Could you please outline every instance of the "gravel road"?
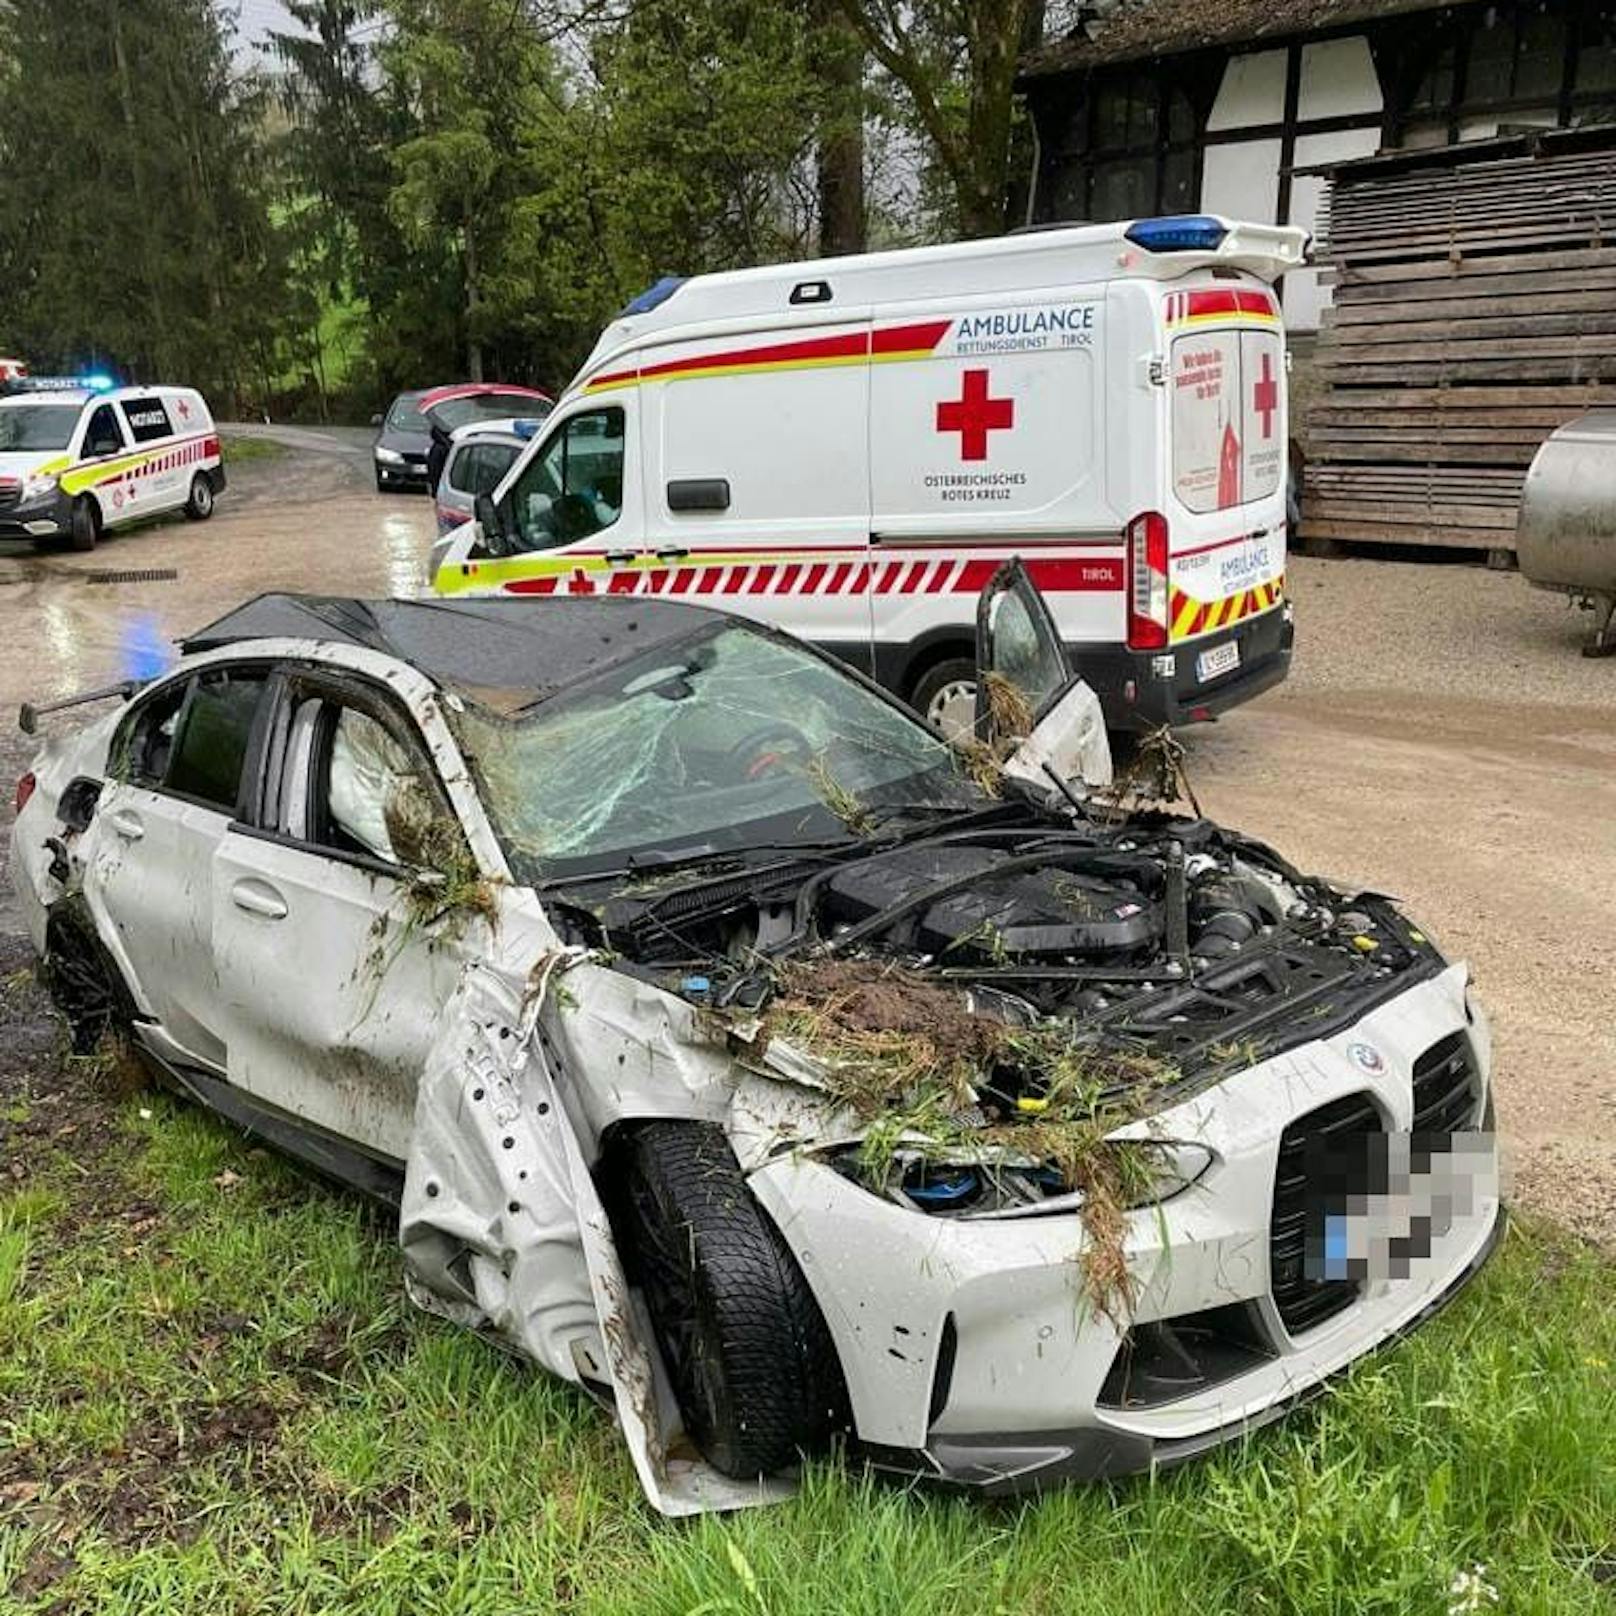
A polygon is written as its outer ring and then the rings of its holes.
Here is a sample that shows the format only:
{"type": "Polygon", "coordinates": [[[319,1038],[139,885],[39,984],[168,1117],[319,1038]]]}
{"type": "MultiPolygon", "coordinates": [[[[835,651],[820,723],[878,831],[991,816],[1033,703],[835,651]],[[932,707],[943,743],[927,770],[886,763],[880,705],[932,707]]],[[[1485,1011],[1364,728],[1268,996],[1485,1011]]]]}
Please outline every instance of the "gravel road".
{"type": "MultiPolygon", "coordinates": [[[[1296,670],[1287,685],[1214,725],[1189,732],[1189,767],[1207,813],[1273,842],[1298,864],[1398,893],[1447,949],[1471,961],[1496,1028],[1500,1119],[1517,1177],[1517,1199],[1616,1245],[1616,659],[1590,662],[1576,654],[1585,623],[1556,597],[1533,591],[1519,577],[1470,565],[1294,558],[1289,580],[1299,619],[1296,670]]],[[[414,592],[422,586],[433,517],[426,498],[374,494],[363,431],[228,428],[276,437],[284,453],[242,464],[210,524],[174,523],[112,540],[89,556],[0,545],[0,711],[118,677],[133,659],[265,588],[364,594],[414,592]],[[104,583],[97,572],[172,568],[176,579],[104,583]]],[[[0,767],[14,777],[28,753],[26,740],[10,728],[0,735],[0,767]]],[[[0,881],[0,934],[18,927],[7,884],[0,881]]]]}

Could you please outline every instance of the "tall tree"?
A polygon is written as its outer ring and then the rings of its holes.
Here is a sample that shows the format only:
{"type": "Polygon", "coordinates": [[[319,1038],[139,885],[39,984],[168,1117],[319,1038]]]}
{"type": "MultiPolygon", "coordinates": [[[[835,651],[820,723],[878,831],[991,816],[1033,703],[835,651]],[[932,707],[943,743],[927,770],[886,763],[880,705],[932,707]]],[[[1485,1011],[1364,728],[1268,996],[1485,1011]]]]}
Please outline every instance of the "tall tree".
{"type": "Polygon", "coordinates": [[[820,253],[827,256],[863,252],[866,242],[864,73],[866,57],[865,45],[838,0],[810,0],[809,20],[812,33],[811,65],[821,92],[816,151],[820,253]]]}
{"type": "Polygon", "coordinates": [[[263,196],[255,186],[262,107],[254,91],[235,77],[228,42],[210,0],[0,0],[0,153],[0,261],[10,270],[4,296],[15,339],[36,362],[61,365],[95,359],[141,379],[192,380],[228,401],[242,392],[257,331],[278,316],[284,264],[263,196]]]}
{"type": "Polygon", "coordinates": [[[836,0],[870,52],[901,89],[919,129],[951,187],[958,229],[967,236],[993,235],[1005,230],[1010,158],[1015,117],[1013,88],[1018,55],[1038,42],[1043,26],[1044,0],[836,0]]]}

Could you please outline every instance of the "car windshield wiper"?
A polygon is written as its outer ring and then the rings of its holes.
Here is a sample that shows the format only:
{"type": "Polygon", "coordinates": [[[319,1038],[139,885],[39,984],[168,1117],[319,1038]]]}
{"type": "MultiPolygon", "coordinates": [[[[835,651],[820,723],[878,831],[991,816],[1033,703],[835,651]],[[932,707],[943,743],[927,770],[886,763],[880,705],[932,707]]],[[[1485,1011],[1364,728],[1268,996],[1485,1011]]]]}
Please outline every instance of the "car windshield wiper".
{"type": "Polygon", "coordinates": [[[559,875],[535,884],[536,890],[546,891],[613,881],[652,880],[667,874],[691,872],[718,867],[727,872],[745,868],[756,856],[783,854],[817,858],[854,849],[859,844],[850,837],[824,842],[762,842],[726,849],[709,844],[672,856],[637,859],[633,856],[623,865],[601,870],[584,870],[568,875],[559,875]]]}

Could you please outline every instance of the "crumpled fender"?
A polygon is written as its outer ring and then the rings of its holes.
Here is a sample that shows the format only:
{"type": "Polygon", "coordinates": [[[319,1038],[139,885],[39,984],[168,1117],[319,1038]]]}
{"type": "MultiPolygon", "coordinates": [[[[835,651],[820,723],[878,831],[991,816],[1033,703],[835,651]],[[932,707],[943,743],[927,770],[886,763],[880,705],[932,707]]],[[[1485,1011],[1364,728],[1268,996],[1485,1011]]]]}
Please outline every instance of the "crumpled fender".
{"type": "Polygon", "coordinates": [[[447,1007],[420,1081],[399,1219],[408,1293],[419,1306],[495,1337],[560,1376],[610,1397],[646,1494],[660,1513],[672,1516],[772,1502],[795,1490],[789,1482],[740,1483],[722,1476],[699,1458],[685,1434],[649,1322],[628,1284],[607,1218],[537,1030],[550,972],[568,962],[558,953],[525,1002],[502,976],[473,964],[447,1007]]]}

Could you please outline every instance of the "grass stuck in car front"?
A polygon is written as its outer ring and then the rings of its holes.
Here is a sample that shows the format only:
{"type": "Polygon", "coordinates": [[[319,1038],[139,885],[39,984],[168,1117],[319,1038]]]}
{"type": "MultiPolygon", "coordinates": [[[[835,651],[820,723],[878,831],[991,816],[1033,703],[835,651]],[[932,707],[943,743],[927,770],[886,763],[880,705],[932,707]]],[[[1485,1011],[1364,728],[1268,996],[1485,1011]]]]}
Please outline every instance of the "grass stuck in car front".
{"type": "Polygon", "coordinates": [[[1616,1587],[1616,1264],[1546,1227],[1518,1221],[1488,1272],[1441,1317],[1403,1344],[1358,1364],[1333,1394],[1247,1441],[1175,1472],[1003,1506],[915,1492],[872,1481],[855,1463],[816,1464],[797,1500],[772,1508],[670,1525],[650,1511],[609,1420],[581,1395],[406,1303],[390,1220],[167,1096],[146,1091],[110,1098],[114,1073],[63,1056],[37,990],[19,969],[0,1001],[0,1399],[0,1609],[13,1611],[514,1613],[530,1611],[812,1613],[970,1612],[1229,1613],[1611,1612],[1616,1587]]]}

